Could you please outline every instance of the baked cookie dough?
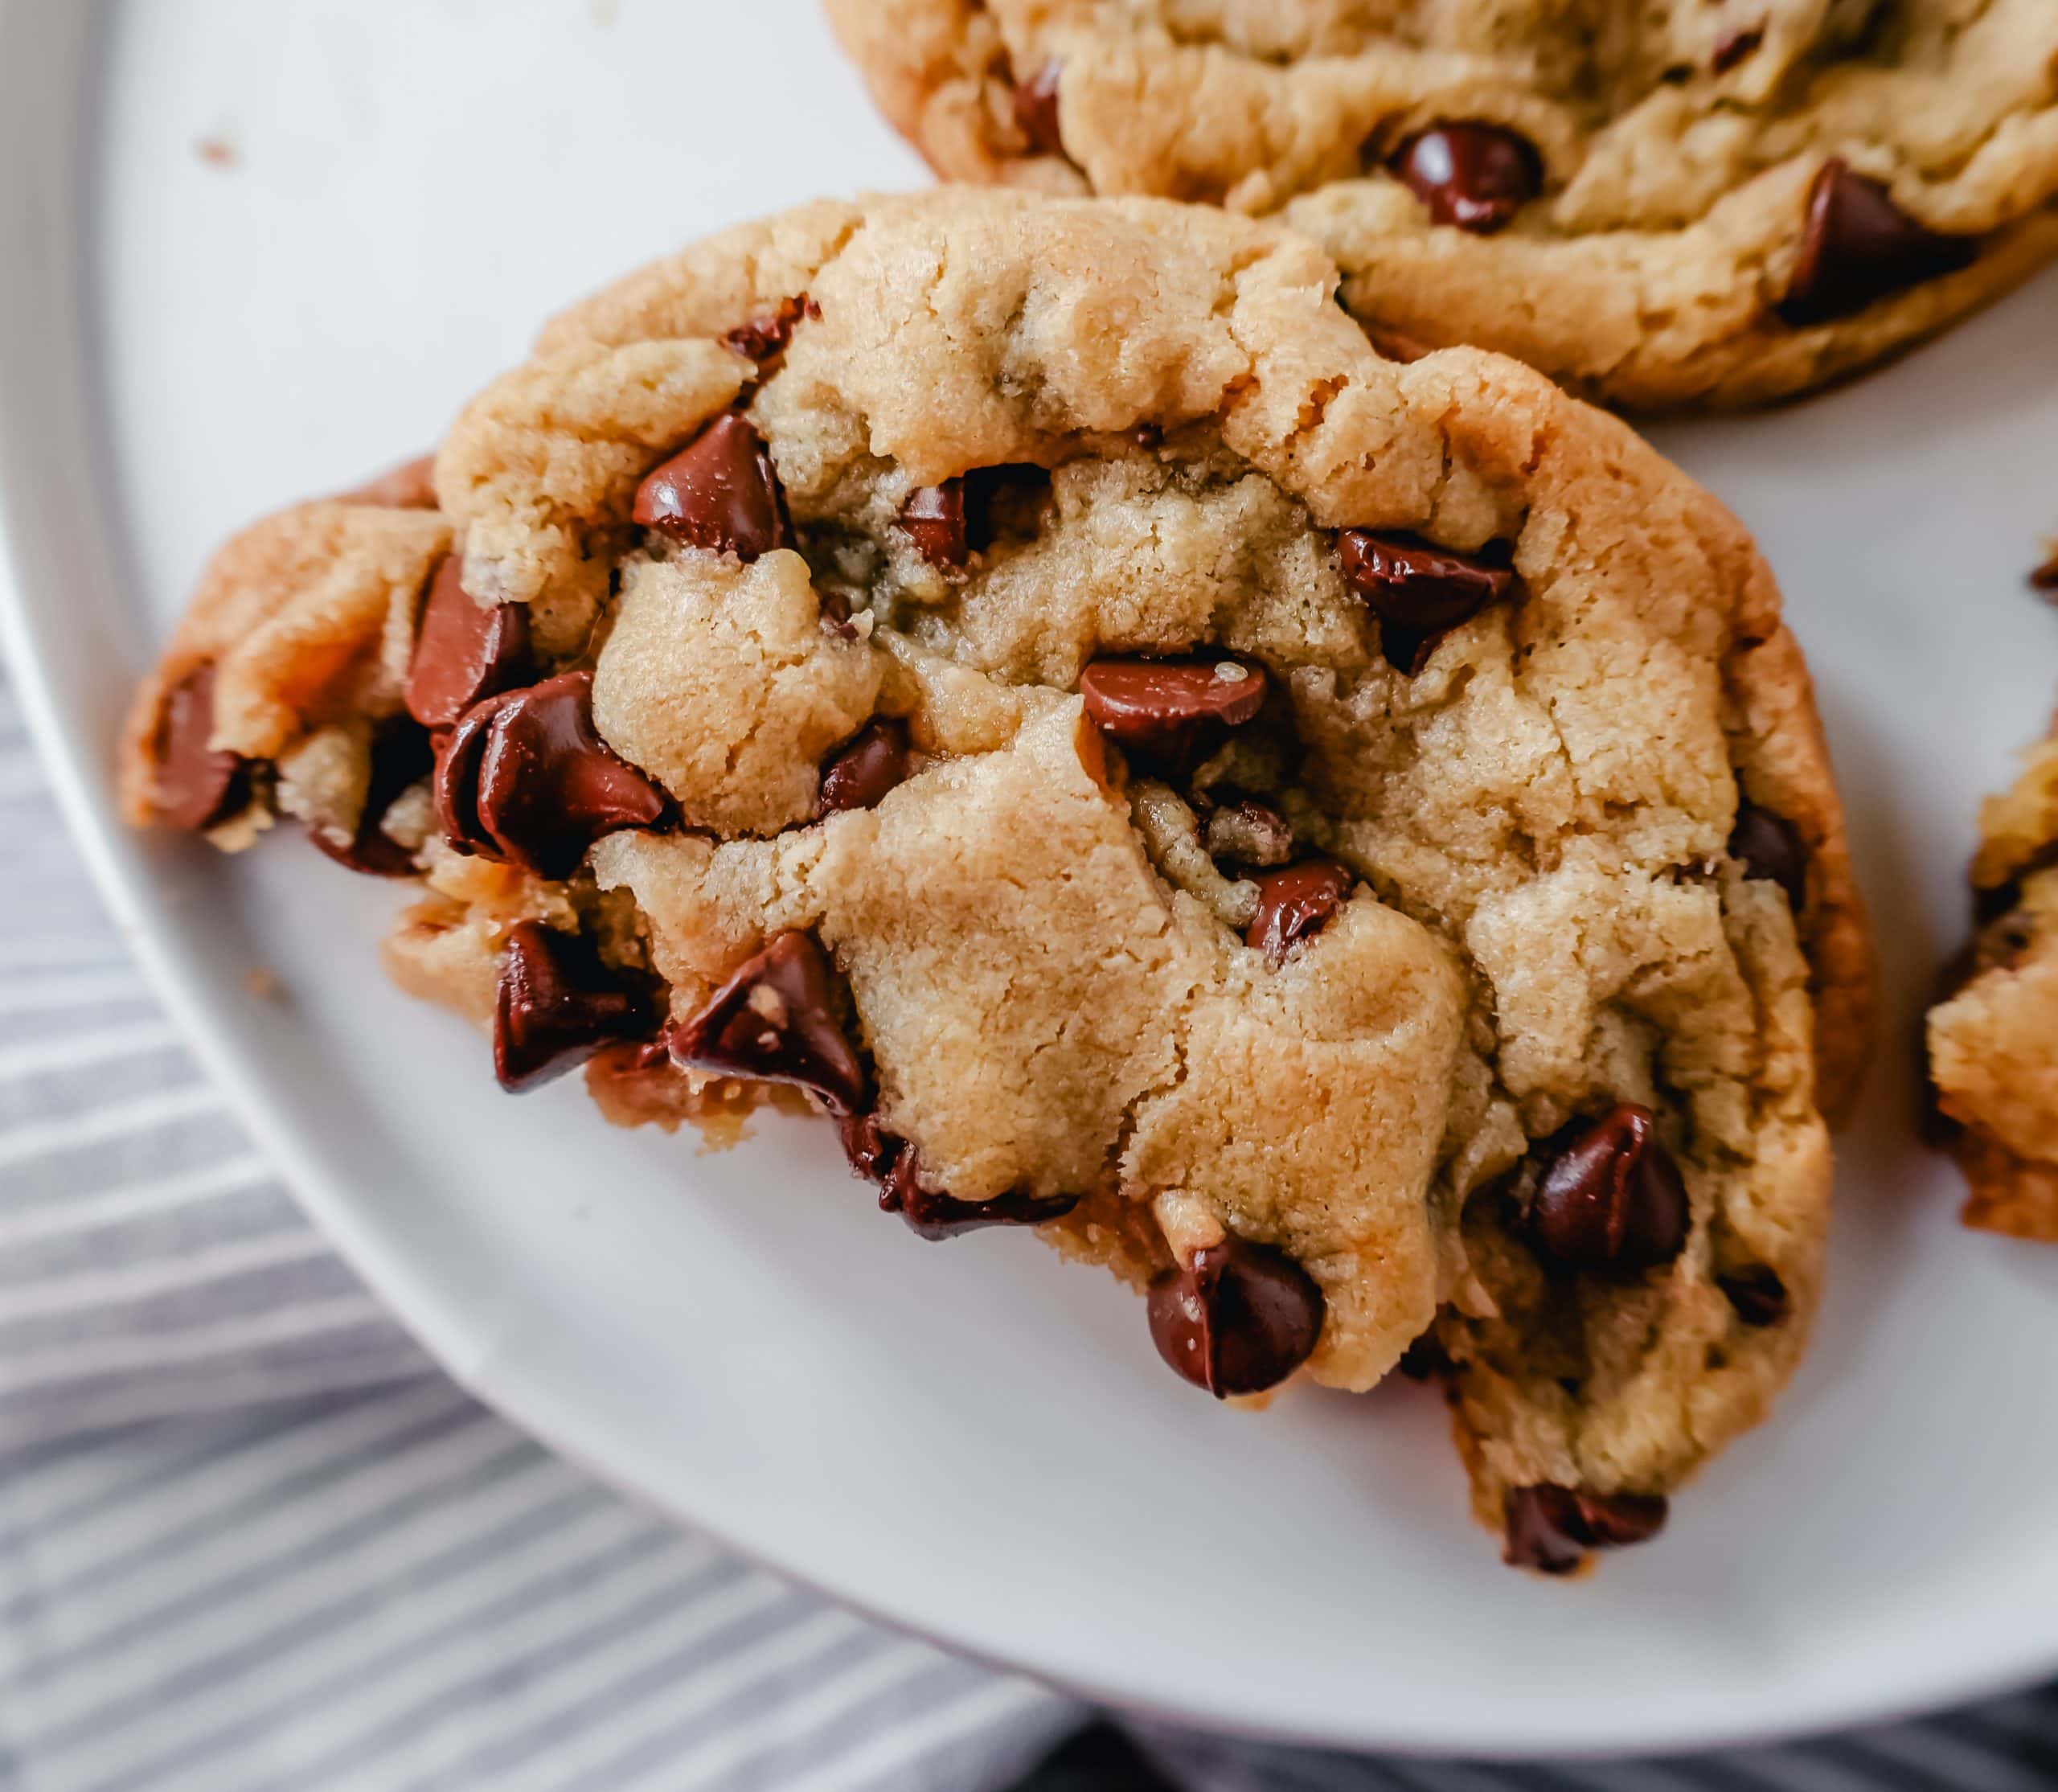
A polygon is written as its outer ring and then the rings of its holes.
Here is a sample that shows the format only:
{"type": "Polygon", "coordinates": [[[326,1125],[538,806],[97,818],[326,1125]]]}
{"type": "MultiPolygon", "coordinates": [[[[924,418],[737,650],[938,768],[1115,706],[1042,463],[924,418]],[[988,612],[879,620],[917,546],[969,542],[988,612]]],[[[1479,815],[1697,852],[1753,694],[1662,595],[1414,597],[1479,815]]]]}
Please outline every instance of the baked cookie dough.
{"type": "Polygon", "coordinates": [[[2058,1242],[2058,728],[2030,752],[2012,788],[1985,802],[1980,818],[1980,843],[1970,871],[1980,928],[1953,979],[1953,991],[1929,1014],[1927,1029],[1931,1076],[1948,1143],[1970,1187],[1963,1216],[1966,1225],[2027,1240],[2058,1242]]]}
{"type": "Polygon", "coordinates": [[[1286,230],[1200,208],[962,191],[807,208],[694,246],[564,315],[453,427],[435,464],[436,510],[318,502],[268,523],[223,553],[137,709],[126,752],[129,813],[240,845],[288,815],[345,862],[423,886],[387,950],[397,978],[490,1024],[500,1080],[521,1089],[580,1064],[609,1116],[734,1133],[766,1094],[834,1122],[854,1169],[919,1234],[1023,1224],[1145,1292],[1150,1337],[1176,1373],[1219,1397],[1262,1395],[1292,1376],[1367,1389],[1402,1361],[1446,1383],[1481,1512],[1523,1564],[1557,1571],[1655,1529],[1669,1492],[1765,1409],[1798,1358],[1816,1302],[1830,1173],[1818,1095],[1841,1101],[1865,1051],[1871,962],[1806,673],[1765,565],[1733,518],[1623,427],[1511,360],[1470,351],[1384,359],[1334,303],[1334,267],[1286,230]]]}
{"type": "Polygon", "coordinates": [[[1583,394],[1638,409],[1750,404],[1798,393],[1855,371],[1966,315],[2058,253],[2058,9],[2048,0],[826,0],[836,30],[888,115],[946,178],[1070,192],[1157,195],[1281,216],[1319,241],[1344,270],[1342,297],[1388,353],[1471,342],[1516,355],[1583,394]]]}

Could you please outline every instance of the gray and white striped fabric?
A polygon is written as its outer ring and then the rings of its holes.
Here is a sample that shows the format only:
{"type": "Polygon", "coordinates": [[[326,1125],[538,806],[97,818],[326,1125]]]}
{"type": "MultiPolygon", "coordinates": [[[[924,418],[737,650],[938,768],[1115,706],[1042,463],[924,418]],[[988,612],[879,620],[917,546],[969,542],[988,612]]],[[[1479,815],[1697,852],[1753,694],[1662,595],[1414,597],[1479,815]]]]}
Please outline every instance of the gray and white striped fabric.
{"type": "MultiPolygon", "coordinates": [[[[306,1225],[186,1052],[120,946],[70,851],[5,685],[0,683],[0,1792],[959,1792],[1011,1786],[1093,1715],[1052,1692],[970,1667],[822,1605],[615,1497],[507,1426],[442,1379],[306,1225]]],[[[1851,1792],[1866,1787],[2023,1792],[2058,1786],[2058,1694],[2042,1693],[1939,1720],[1800,1748],[1654,1764],[1542,1770],[1352,1761],[1142,1729],[1134,1739],[1168,1781],[1191,1792],[1851,1792]]],[[[1136,1786],[1142,1765],[1092,1773],[1072,1749],[1036,1778],[1039,1792],[1136,1786]]]]}

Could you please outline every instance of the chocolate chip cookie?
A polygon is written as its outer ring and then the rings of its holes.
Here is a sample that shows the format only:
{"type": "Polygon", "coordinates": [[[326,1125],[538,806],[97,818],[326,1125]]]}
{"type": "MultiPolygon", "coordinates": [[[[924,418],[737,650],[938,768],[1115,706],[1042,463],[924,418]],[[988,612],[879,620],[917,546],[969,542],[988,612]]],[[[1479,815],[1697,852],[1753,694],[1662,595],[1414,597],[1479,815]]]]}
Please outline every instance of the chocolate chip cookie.
{"type": "Polygon", "coordinates": [[[521,1090],[580,1066],[610,1117],[735,1134],[760,1103],[822,1117],[881,1208],[926,1239],[1022,1225],[1142,1291],[1150,1340],[1175,1375],[1218,1398],[1263,1396],[1293,1376],[1363,1390],[1403,1361],[1447,1384],[1482,1512],[1524,1564],[1556,1571],[1655,1529],[1668,1491],[1765,1409],[1798,1359],[1816,1298],[1830,1165],[1818,1094],[1841,1101],[1865,1050],[1870,953],[1806,671],[1765,566],[1733,519],[1625,429],[1510,360],[1466,350],[1407,367],[1379,355],[1334,302],[1334,267],[1291,232],[1199,207],[965,191],[812,207],[702,243],[574,310],[456,422],[435,464],[436,510],[383,508],[376,492],[289,512],[225,551],[137,707],[127,754],[130,813],[240,846],[284,816],[359,870],[412,875],[424,892],[387,947],[396,977],[489,1026],[500,1081],[521,1090]]]}
{"type": "Polygon", "coordinates": [[[2026,1239],[2058,1242],[2058,726],[2051,737],[2028,752],[2014,786],[1985,803],[1980,818],[1981,842],[1971,869],[1979,929],[1953,978],[1953,990],[1928,1016],[1930,1072],[1949,1146],[1970,1185],[1964,1220],[1970,1226],[2026,1239]]]}
{"type": "Polygon", "coordinates": [[[1066,191],[1158,195],[1282,216],[1320,242],[1344,270],[1342,298],[1391,354],[1472,342],[1515,355],[1577,391],[1626,407],[1731,406],[1777,399],[1847,375],[1966,314],[2058,252],[2058,9],[2041,0],[827,0],[837,31],[888,114],[946,178],[1066,191]]]}

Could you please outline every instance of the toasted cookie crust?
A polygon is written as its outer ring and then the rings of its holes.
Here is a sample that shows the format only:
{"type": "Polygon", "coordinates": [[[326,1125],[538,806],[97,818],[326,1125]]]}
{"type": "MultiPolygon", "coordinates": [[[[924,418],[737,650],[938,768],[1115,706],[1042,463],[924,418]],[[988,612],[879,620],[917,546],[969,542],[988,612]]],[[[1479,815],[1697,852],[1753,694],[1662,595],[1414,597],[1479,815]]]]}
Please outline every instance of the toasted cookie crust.
{"type": "MultiPolygon", "coordinates": [[[[418,631],[401,703],[438,740],[437,773],[383,810],[428,889],[387,953],[406,985],[492,1020],[502,1080],[517,1088],[580,1059],[610,1116],[728,1128],[769,1081],[836,1117],[854,1165],[919,1232],[1018,1222],[1150,1289],[1151,1330],[1168,1363],[1218,1395],[1261,1392],[1293,1373],[1363,1389],[1416,1346],[1440,1353],[1483,1516],[1530,1535],[1536,1487],[1567,1488],[1575,1544],[1630,1541],[1656,1501],[1763,1410],[1799,1356],[1816,1297],[1830,1179],[1815,1039],[1839,1089],[1855,1076],[1869,1023],[1870,953],[1806,673],[1765,565],[1733,518],[1618,424],[1511,361],[1470,351],[1384,359],[1334,303],[1334,267],[1284,230],[1195,207],[961,191],[812,207],[701,243],[572,310],[456,423],[437,459],[437,513],[317,506],[272,525],[288,538],[379,536],[400,518],[447,530],[452,558],[384,567],[384,589],[418,631]]],[[[250,830],[190,798],[198,774],[252,736],[170,713],[203,646],[218,691],[289,671],[194,622],[137,711],[129,775],[137,810],[166,789],[230,845],[250,830]]],[[[212,579],[293,614],[315,576],[245,584],[228,554],[212,579]]],[[[366,810],[326,818],[364,856],[366,810]]],[[[367,602],[337,630],[368,654],[367,602]]],[[[253,806],[285,779],[252,769],[253,806]]]]}
{"type": "Polygon", "coordinates": [[[1641,410],[1758,404],[1845,377],[1968,314],[2058,254],[2058,14],[2045,0],[826,0],[832,22],[885,113],[946,178],[1063,191],[1159,195],[1281,216],[1319,241],[1344,270],[1344,301],[1390,351],[1470,342],[1515,355],[1587,396],[1641,410]]]}
{"type": "Polygon", "coordinates": [[[1928,1036],[1931,1073],[1940,1109],[1954,1127],[1949,1144],[1970,1186],[1963,1216],[1966,1225],[2027,1240],[2058,1243],[2058,733],[2028,752],[2015,785],[1985,804],[1971,880],[1984,920],[1956,979],[1957,987],[1929,1015],[1928,1036]]]}

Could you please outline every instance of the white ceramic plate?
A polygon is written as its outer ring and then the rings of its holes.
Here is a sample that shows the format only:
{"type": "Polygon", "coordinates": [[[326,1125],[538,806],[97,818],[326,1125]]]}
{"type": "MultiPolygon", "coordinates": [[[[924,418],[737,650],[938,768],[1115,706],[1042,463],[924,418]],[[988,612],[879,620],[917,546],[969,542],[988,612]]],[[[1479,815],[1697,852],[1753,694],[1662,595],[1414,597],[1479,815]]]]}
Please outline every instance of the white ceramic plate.
{"type": "Polygon", "coordinates": [[[518,1102],[494,1091],[480,1040],[385,986],[374,943],[394,896],[282,839],[242,863],[118,830],[106,794],[118,713],[213,543],[270,505],[346,483],[423,445],[556,303],[714,226],[830,191],[920,182],[801,0],[0,0],[0,478],[16,589],[1,609],[32,714],[106,892],[197,1041],[322,1224],[457,1375],[518,1421],[667,1509],[837,1596],[955,1645],[1113,1700],[1199,1722],[1363,1747],[1488,1753],[1677,1748],[1843,1723],[1962,1696],[2058,1666],[2058,1256],[1959,1232],[1953,1176],[1913,1142],[1910,1040],[1933,969],[1959,937],[1973,810],[2049,708],[2058,628],[2021,588],[2042,532],[2058,528],[2058,281],[2048,278],[1933,348],[1854,389],[1780,415],[1665,430],[1662,441],[1760,531],[1816,666],[1891,977],[1885,1048],[1864,1117],[1845,1142],[1834,1286],[1814,1355],[1772,1425],[1738,1445],[1683,1499],[1665,1540],[1571,1587],[1508,1573],[1470,1519],[1438,1406],[1414,1390],[1288,1398],[1261,1420],[1216,1408],[1166,1376],[1129,1294],[1013,1235],[927,1248],[873,1212],[822,1130],[780,1124],[727,1158],[604,1127],[574,1084],[518,1102]],[[256,966],[277,974],[281,999],[250,993],[256,966]]]}

